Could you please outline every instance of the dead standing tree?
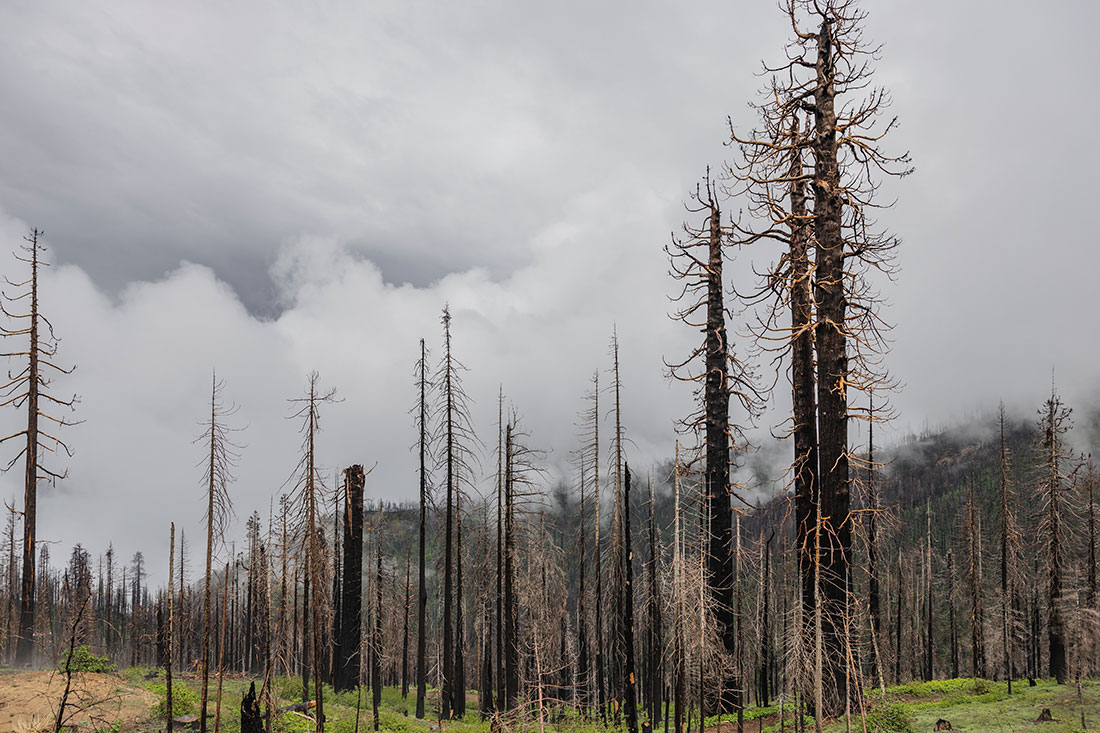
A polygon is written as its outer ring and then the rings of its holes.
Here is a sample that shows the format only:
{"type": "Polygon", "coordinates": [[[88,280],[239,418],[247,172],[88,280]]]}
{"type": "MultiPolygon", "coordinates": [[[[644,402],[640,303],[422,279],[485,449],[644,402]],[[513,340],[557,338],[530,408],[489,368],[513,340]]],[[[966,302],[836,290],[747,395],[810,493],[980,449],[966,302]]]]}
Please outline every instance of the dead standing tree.
{"type": "Polygon", "coordinates": [[[11,338],[28,337],[27,349],[1,354],[7,358],[27,359],[26,369],[14,374],[9,371],[7,382],[0,391],[0,407],[11,406],[27,410],[27,428],[0,439],[0,443],[25,437],[25,444],[6,466],[5,471],[14,466],[21,457],[25,459],[22,564],[18,641],[15,660],[16,665],[31,665],[34,660],[36,601],[36,552],[37,486],[42,479],[53,482],[66,476],[68,472],[51,469],[40,462],[40,453],[44,451],[56,454],[63,451],[68,457],[73,456],[69,446],[57,436],[57,428],[76,424],[64,417],[58,417],[47,407],[74,408],[77,398],[62,400],[51,395],[49,373],[71,374],[73,368],[65,369],[54,362],[59,341],[48,318],[40,312],[39,287],[40,269],[49,265],[40,259],[46,248],[39,241],[44,233],[33,228],[22,246],[23,255],[15,254],[15,259],[30,266],[30,277],[22,283],[4,279],[18,293],[1,292],[0,311],[16,326],[0,328],[0,336],[11,338]],[[26,311],[18,312],[24,301],[28,303],[26,311]],[[44,428],[42,422],[53,427],[44,428]]]}
{"type": "Polygon", "coordinates": [[[434,379],[438,392],[438,403],[435,416],[439,431],[437,457],[445,477],[446,495],[444,566],[444,595],[442,693],[441,718],[446,719],[465,716],[465,653],[462,575],[462,497],[472,484],[476,438],[470,417],[469,400],[463,389],[461,375],[467,368],[453,356],[451,325],[452,318],[449,307],[445,307],[441,319],[444,331],[444,354],[434,379]]]}
{"type": "Polygon", "coordinates": [[[414,409],[415,425],[418,431],[419,479],[418,585],[417,620],[417,671],[416,676],[417,696],[415,716],[419,719],[424,719],[425,709],[427,671],[426,665],[427,609],[428,595],[426,581],[426,520],[429,497],[430,480],[428,474],[429,450],[431,443],[428,419],[430,383],[428,373],[428,354],[424,339],[420,339],[421,355],[414,368],[414,373],[418,390],[418,402],[414,409]]]}
{"type": "MultiPolygon", "coordinates": [[[[681,291],[673,300],[682,305],[671,317],[705,332],[704,342],[680,363],[665,362],[672,377],[695,384],[699,408],[682,423],[683,430],[694,434],[705,449],[705,489],[709,514],[709,544],[707,550],[707,587],[723,649],[732,658],[736,653],[736,624],[733,595],[734,585],[733,531],[729,499],[734,495],[730,481],[731,447],[744,442],[741,428],[729,420],[730,397],[734,396],[751,419],[757,412],[758,393],[748,367],[736,357],[728,341],[724,303],[723,260],[726,247],[729,243],[729,229],[721,224],[721,211],[708,172],[703,186],[697,188],[688,207],[689,212],[703,215],[705,221],[698,227],[684,225],[685,239],[674,239],[665,249],[670,257],[670,274],[683,285],[681,291]]],[[[720,710],[728,713],[736,706],[742,681],[731,676],[720,680],[720,710]]]]}
{"type": "Polygon", "coordinates": [[[366,473],[362,465],[357,464],[345,469],[344,493],[343,558],[343,580],[340,605],[337,617],[334,668],[334,690],[339,691],[349,691],[356,687],[359,680],[362,612],[362,566],[364,525],[363,520],[363,501],[366,473]]]}
{"type": "Polygon", "coordinates": [[[324,558],[317,513],[318,492],[323,490],[323,479],[316,461],[316,435],[320,428],[320,404],[337,402],[335,388],[322,393],[318,390],[318,372],[312,372],[308,379],[308,394],[288,401],[298,409],[287,419],[301,420],[302,454],[292,478],[295,482],[294,501],[304,513],[305,544],[309,584],[315,589],[312,598],[312,606],[303,609],[304,616],[309,618],[308,627],[314,653],[312,657],[316,707],[316,732],[323,733],[324,723],[322,684],[322,655],[320,651],[323,647],[322,620],[327,618],[325,593],[320,591],[324,586],[324,558]]]}
{"type": "Polygon", "coordinates": [[[239,456],[239,447],[231,438],[236,429],[228,426],[225,421],[237,412],[236,406],[226,406],[222,399],[224,382],[217,379],[216,374],[212,374],[209,421],[204,423],[204,431],[193,441],[203,445],[205,452],[203,461],[204,469],[203,483],[206,487],[206,555],[204,583],[202,674],[199,727],[201,733],[205,733],[208,702],[210,657],[211,613],[211,571],[215,542],[224,543],[224,534],[232,515],[232,504],[228,491],[228,485],[233,479],[233,469],[239,456]]]}
{"type": "Polygon", "coordinates": [[[1039,525],[1048,556],[1048,649],[1050,674],[1061,684],[1065,684],[1068,678],[1066,618],[1069,600],[1063,592],[1066,548],[1069,533],[1064,514],[1071,513],[1070,498],[1066,488],[1066,478],[1062,471],[1062,464],[1069,458],[1064,438],[1071,425],[1071,410],[1065,407],[1052,384],[1051,395],[1040,410],[1039,428],[1040,432],[1041,472],[1038,478],[1038,491],[1042,512],[1039,525]]]}
{"type": "Polygon", "coordinates": [[[745,136],[731,127],[732,143],[740,157],[730,168],[731,193],[744,196],[754,225],[738,228],[738,239],[747,242],[769,239],[789,244],[790,250],[769,273],[756,297],[769,303],[760,322],[760,339],[778,352],[812,337],[816,361],[791,358],[796,403],[816,399],[816,436],[809,435],[810,416],[795,414],[796,449],[795,474],[812,480],[796,500],[801,554],[816,555],[809,541],[813,526],[822,525],[821,569],[802,564],[804,612],[815,604],[814,577],[821,578],[820,596],[826,605],[823,622],[829,712],[842,713],[847,699],[841,618],[850,584],[851,538],[848,420],[852,415],[867,418],[867,409],[855,408],[851,392],[881,392],[891,386],[881,364],[885,346],[877,296],[868,276],[876,272],[891,274],[896,238],[876,230],[871,214],[882,177],[910,173],[908,154],[893,157],[882,152],[879,144],[896,123],[878,124],[879,115],[889,103],[885,91],[872,86],[873,62],[879,50],[866,44],[862,32],[865,15],[854,0],[787,0],[784,5],[793,33],[784,64],[768,71],[773,77],[764,102],[755,106],[763,125],[745,136]],[[779,324],[789,305],[793,316],[791,329],[779,324]],[[796,434],[801,427],[814,442],[803,447],[796,434]],[[796,120],[803,113],[811,119],[804,132],[796,120]],[[819,506],[825,515],[812,522],[812,506],[819,506]],[[805,241],[814,254],[812,262],[802,256],[805,241]],[[812,318],[805,320],[806,305],[812,307],[812,318]],[[804,303],[808,283],[812,301],[804,303]]]}

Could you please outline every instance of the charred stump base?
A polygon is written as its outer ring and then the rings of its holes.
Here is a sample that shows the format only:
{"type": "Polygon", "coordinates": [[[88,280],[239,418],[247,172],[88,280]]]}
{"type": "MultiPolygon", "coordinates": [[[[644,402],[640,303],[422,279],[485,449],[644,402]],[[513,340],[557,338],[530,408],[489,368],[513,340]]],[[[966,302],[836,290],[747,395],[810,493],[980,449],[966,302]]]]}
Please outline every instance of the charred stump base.
{"type": "Polygon", "coordinates": [[[1040,713],[1038,717],[1035,722],[1054,722],[1051,712],[1049,708],[1044,708],[1040,713]]]}
{"type": "Polygon", "coordinates": [[[260,708],[255,689],[255,683],[251,682],[248,694],[243,699],[241,705],[241,733],[263,733],[264,729],[260,708]]]}

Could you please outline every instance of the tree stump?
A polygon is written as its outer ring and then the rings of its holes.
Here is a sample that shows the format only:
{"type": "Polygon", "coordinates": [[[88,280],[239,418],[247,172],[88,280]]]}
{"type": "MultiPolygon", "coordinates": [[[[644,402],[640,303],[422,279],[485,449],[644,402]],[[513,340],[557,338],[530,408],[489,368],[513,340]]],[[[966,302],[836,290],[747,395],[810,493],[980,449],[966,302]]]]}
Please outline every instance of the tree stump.
{"type": "Polygon", "coordinates": [[[261,716],[259,703],[256,694],[254,680],[250,685],[249,693],[243,698],[241,705],[241,733],[264,733],[263,721],[261,716]]]}
{"type": "Polygon", "coordinates": [[[1054,720],[1052,716],[1051,712],[1049,708],[1044,708],[1039,715],[1035,722],[1051,722],[1054,720]]]}
{"type": "Polygon", "coordinates": [[[937,720],[934,727],[934,731],[944,731],[953,730],[951,723],[947,720],[942,718],[937,720]]]}

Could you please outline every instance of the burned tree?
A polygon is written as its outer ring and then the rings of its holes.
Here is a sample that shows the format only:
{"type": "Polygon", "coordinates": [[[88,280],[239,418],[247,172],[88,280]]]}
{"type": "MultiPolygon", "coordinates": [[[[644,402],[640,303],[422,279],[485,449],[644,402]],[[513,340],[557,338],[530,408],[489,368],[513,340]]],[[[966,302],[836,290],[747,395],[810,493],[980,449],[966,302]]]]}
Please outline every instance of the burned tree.
{"type": "Polygon", "coordinates": [[[854,393],[887,390],[891,384],[881,365],[885,344],[870,274],[891,271],[896,238],[876,230],[870,215],[881,176],[908,174],[908,155],[888,156],[879,146],[895,123],[878,124],[878,117],[888,104],[886,92],[871,85],[876,48],[866,46],[862,33],[865,15],[854,0],[786,0],[784,6],[793,34],[783,65],[766,70],[773,75],[764,100],[757,106],[761,127],[742,135],[731,125],[732,144],[740,157],[729,168],[730,192],[746,201],[748,218],[736,227],[737,240],[747,243],[770,240],[788,245],[788,250],[767,273],[762,287],[748,299],[764,306],[757,330],[763,348],[780,352],[791,350],[794,396],[796,511],[801,554],[806,555],[811,526],[822,525],[821,569],[801,562],[804,618],[815,613],[814,577],[820,577],[826,659],[824,672],[829,712],[841,713],[848,698],[842,619],[850,586],[851,542],[848,417],[867,417],[866,410],[855,406],[854,393]],[[791,327],[781,326],[787,309],[791,310],[791,327]],[[825,516],[814,518],[814,506],[820,506],[825,516]],[[804,130],[798,120],[804,115],[810,117],[804,130]],[[812,340],[813,358],[806,352],[812,340]]]}
{"type": "MultiPolygon", "coordinates": [[[[740,427],[730,421],[729,408],[731,395],[751,418],[756,412],[758,395],[749,370],[735,355],[727,339],[724,301],[723,260],[729,241],[729,228],[722,225],[720,207],[708,173],[703,186],[697,188],[688,207],[689,212],[704,216],[703,224],[698,227],[684,225],[685,239],[674,239],[665,249],[669,256],[672,276],[683,284],[675,301],[682,304],[672,317],[705,332],[704,342],[680,363],[665,363],[673,377],[697,385],[695,391],[699,404],[697,411],[683,421],[683,429],[695,433],[705,451],[705,489],[709,514],[709,545],[707,549],[707,573],[708,591],[723,648],[731,658],[736,654],[736,622],[734,616],[733,589],[734,582],[733,533],[730,504],[733,493],[730,480],[731,444],[742,438],[740,427]]],[[[741,681],[728,677],[718,683],[723,693],[719,704],[723,713],[734,709],[736,702],[734,691],[740,689],[741,681]]]]}
{"type": "Polygon", "coordinates": [[[454,357],[452,348],[451,313],[446,306],[441,318],[444,331],[444,353],[435,378],[439,400],[436,412],[439,447],[437,455],[445,478],[445,505],[444,556],[442,705],[441,714],[443,719],[465,715],[465,699],[463,617],[461,574],[461,536],[462,520],[461,497],[470,483],[475,454],[473,448],[476,441],[469,412],[469,399],[463,389],[461,375],[467,368],[454,357]]]}
{"type": "Polygon", "coordinates": [[[360,662],[360,640],[362,589],[363,523],[363,499],[366,474],[362,465],[357,464],[345,469],[343,560],[343,577],[334,664],[334,691],[344,691],[354,689],[358,683],[360,662]]]}
{"type": "MultiPolygon", "coordinates": [[[[203,483],[206,487],[206,555],[204,583],[202,674],[200,705],[200,733],[205,733],[209,678],[211,613],[211,572],[215,541],[223,544],[225,530],[232,515],[232,505],[227,486],[233,479],[232,471],[239,456],[237,444],[233,442],[232,436],[235,430],[226,424],[226,420],[236,413],[235,406],[226,406],[222,398],[225,383],[212,374],[210,410],[208,422],[204,423],[204,432],[197,437],[195,442],[203,444],[205,452],[203,483]]],[[[182,559],[181,555],[181,602],[182,598],[182,559]]]]}
{"type": "Polygon", "coordinates": [[[1010,458],[1005,435],[1005,409],[1002,401],[998,410],[999,435],[1000,523],[1000,584],[1002,619],[1003,663],[1003,673],[1007,682],[1009,695],[1012,691],[1012,682],[1015,675],[1013,652],[1014,623],[1011,614],[1014,592],[1010,585],[1018,541],[1015,510],[1015,497],[1009,480],[1010,458]]]}
{"type": "Polygon", "coordinates": [[[421,355],[415,366],[414,372],[419,393],[417,405],[415,409],[415,425],[418,430],[419,480],[418,584],[417,619],[417,673],[416,682],[417,690],[416,715],[417,719],[423,719],[425,714],[426,678],[427,591],[425,569],[426,517],[428,497],[428,452],[430,443],[428,427],[428,400],[429,386],[427,352],[424,339],[420,339],[421,355]]]}
{"type": "Polygon", "coordinates": [[[0,443],[23,438],[26,442],[3,470],[11,469],[22,457],[25,463],[24,484],[22,567],[18,635],[15,660],[17,665],[28,665],[34,662],[36,614],[36,554],[37,488],[40,481],[54,482],[65,477],[68,471],[48,467],[40,461],[42,452],[72,456],[69,445],[58,437],[58,429],[75,423],[64,417],[57,417],[52,408],[74,409],[77,398],[61,399],[50,393],[51,374],[71,374],[72,368],[66,369],[55,363],[59,341],[48,318],[40,312],[39,287],[41,269],[49,265],[40,258],[46,247],[39,242],[43,234],[39,229],[32,229],[21,249],[23,254],[14,254],[16,260],[30,266],[30,277],[22,282],[4,281],[17,292],[1,292],[0,311],[13,323],[13,327],[0,327],[0,336],[8,338],[28,338],[26,349],[1,354],[9,358],[26,359],[28,365],[18,373],[10,373],[0,395],[0,407],[11,406],[26,410],[27,422],[26,428],[0,439],[0,443]]]}
{"type": "Polygon", "coordinates": [[[1048,557],[1048,649],[1050,674],[1061,684],[1065,684],[1068,678],[1066,614],[1068,601],[1063,592],[1066,545],[1068,534],[1062,514],[1069,509],[1062,464],[1068,457],[1064,437],[1071,425],[1071,410],[1065,407],[1052,385],[1051,395],[1039,411],[1040,444],[1042,471],[1038,478],[1038,491],[1042,512],[1040,530],[1048,557]]]}
{"type": "MultiPolygon", "coordinates": [[[[323,647],[322,620],[327,618],[323,578],[325,562],[317,508],[318,494],[323,488],[323,479],[316,461],[316,435],[320,428],[320,404],[336,402],[335,389],[321,393],[318,387],[318,373],[312,372],[308,379],[308,392],[305,396],[288,400],[296,409],[288,418],[301,420],[302,454],[294,473],[295,488],[294,497],[296,504],[304,514],[305,548],[307,559],[307,580],[313,588],[312,605],[307,601],[303,601],[303,620],[308,619],[304,626],[308,631],[312,648],[312,673],[315,689],[317,733],[323,733],[324,719],[322,685],[322,661],[320,651],[323,647]]],[[[307,664],[303,659],[303,670],[307,664]]]]}

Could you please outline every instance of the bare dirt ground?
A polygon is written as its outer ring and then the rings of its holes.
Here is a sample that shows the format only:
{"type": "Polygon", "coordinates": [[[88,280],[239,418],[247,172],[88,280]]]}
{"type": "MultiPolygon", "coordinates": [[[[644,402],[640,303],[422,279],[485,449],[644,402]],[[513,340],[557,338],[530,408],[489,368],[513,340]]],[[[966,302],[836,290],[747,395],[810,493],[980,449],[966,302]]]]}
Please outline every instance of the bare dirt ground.
{"type": "MultiPolygon", "coordinates": [[[[119,675],[86,673],[75,675],[66,710],[65,723],[71,726],[80,725],[88,730],[109,729],[115,724],[122,730],[133,730],[141,723],[149,720],[152,707],[156,704],[156,696],[150,691],[130,685],[119,675]]],[[[0,733],[29,733],[53,729],[59,702],[65,686],[65,677],[57,672],[24,672],[6,671],[0,674],[0,733]]]]}

